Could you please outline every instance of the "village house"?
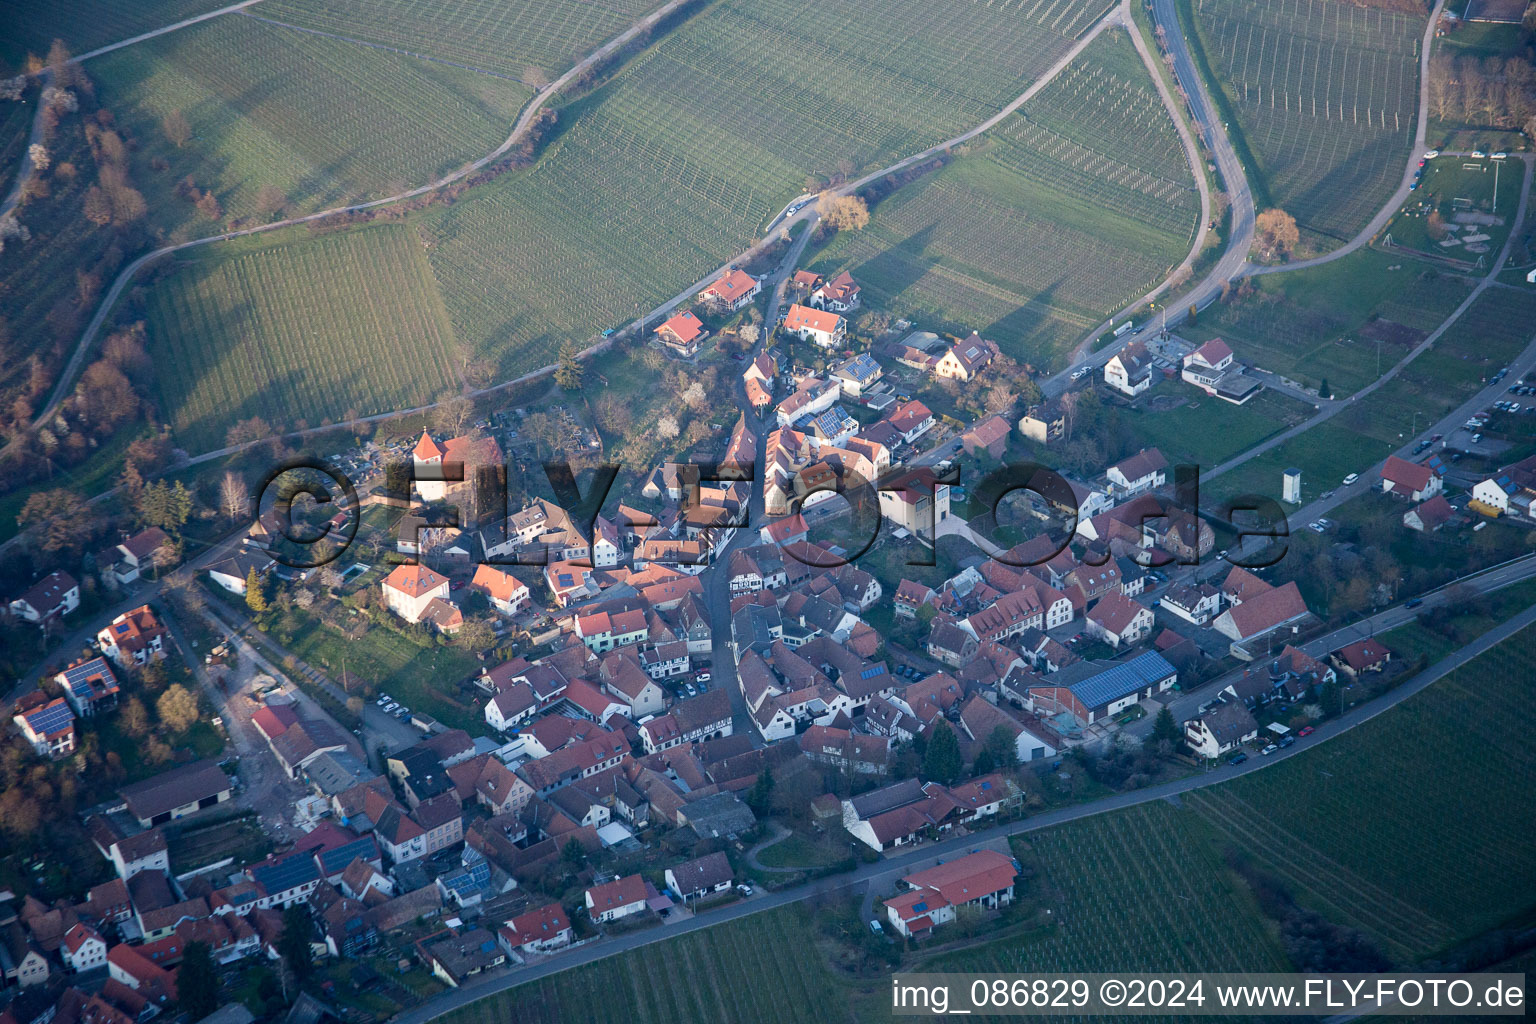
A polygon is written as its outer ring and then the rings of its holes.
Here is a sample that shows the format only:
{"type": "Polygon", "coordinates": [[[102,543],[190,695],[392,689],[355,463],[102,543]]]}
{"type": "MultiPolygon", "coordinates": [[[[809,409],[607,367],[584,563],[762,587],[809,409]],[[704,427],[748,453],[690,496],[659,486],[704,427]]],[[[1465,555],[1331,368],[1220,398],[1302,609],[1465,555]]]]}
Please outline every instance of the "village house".
{"type": "Polygon", "coordinates": [[[1392,454],[1386,460],[1381,470],[1381,485],[1383,492],[1406,498],[1411,502],[1419,503],[1439,494],[1443,486],[1442,470],[1437,456],[1422,464],[1410,462],[1392,454]]]}
{"type": "Polygon", "coordinates": [[[846,313],[858,308],[860,301],[860,287],[847,271],[843,271],[830,280],[817,284],[811,292],[808,301],[811,306],[836,313],[846,313]]]}
{"type": "Polygon", "coordinates": [[[884,901],[889,922],[900,935],[919,939],[926,938],[935,927],[954,921],[960,908],[996,910],[1010,903],[1019,868],[1016,862],[1005,854],[991,850],[977,850],[967,855],[902,878],[908,891],[884,901]]]}
{"type": "Polygon", "coordinates": [[[684,358],[690,358],[697,355],[703,340],[709,333],[699,318],[690,310],[673,316],[655,329],[654,334],[665,346],[684,358]]]}
{"type": "Polygon", "coordinates": [[[1112,389],[1131,397],[1138,396],[1149,388],[1152,382],[1152,359],[1142,342],[1132,340],[1104,365],[1104,380],[1112,389]]]}
{"type": "Polygon", "coordinates": [[[127,585],[140,579],[146,569],[155,568],[168,561],[173,551],[169,538],[159,527],[150,527],[126,539],[112,548],[97,554],[97,563],[103,581],[115,586],[127,585]]]}
{"type": "Polygon", "coordinates": [[[80,592],[78,582],[66,572],[56,571],[44,577],[19,597],[10,602],[9,608],[12,615],[33,623],[43,623],[74,611],[80,604],[80,592]]]}
{"type": "Polygon", "coordinates": [[[957,341],[947,349],[934,365],[933,373],[938,377],[966,382],[972,380],[1000,354],[1000,349],[995,342],[982,338],[974,331],[968,338],[957,341]]]}
{"type": "Polygon", "coordinates": [[[1136,644],[1150,635],[1154,619],[1152,611],[1117,590],[1112,590],[1102,596],[1086,616],[1087,631],[1116,649],[1136,644]]]}
{"type": "Polygon", "coordinates": [[[503,615],[512,616],[531,605],[531,593],[527,585],[517,578],[490,565],[481,563],[477,567],[469,588],[483,593],[494,608],[503,615]]]}
{"type": "Polygon", "coordinates": [[[1198,387],[1208,395],[1241,406],[1263,388],[1260,382],[1246,374],[1242,365],[1235,362],[1231,348],[1222,339],[1212,339],[1184,357],[1182,361],[1181,376],[1184,381],[1198,387]]]}
{"type": "Polygon", "coordinates": [[[1210,583],[1182,583],[1169,588],[1162,597],[1160,607],[1167,612],[1196,625],[1205,625],[1220,611],[1221,592],[1210,583]]]}
{"type": "MultiPolygon", "coordinates": [[[[506,464],[503,454],[496,440],[488,436],[458,436],[437,443],[425,429],[413,450],[413,487],[425,502],[457,502],[469,508],[464,519],[478,518],[483,510],[474,498],[478,472],[484,469],[500,469],[506,464]]],[[[416,536],[409,536],[402,522],[401,541],[417,541],[416,536]]]]}
{"type": "Polygon", "coordinates": [[[665,869],[665,887],[679,900],[697,899],[729,890],[733,882],[733,874],[729,860],[724,852],[715,852],[665,869]]]}
{"type": "Polygon", "coordinates": [[[950,509],[950,485],[941,482],[931,469],[919,468],[882,481],[879,493],[880,514],[896,526],[904,529],[930,544],[935,541],[937,524],[948,518],[950,509]]]}
{"type": "Polygon", "coordinates": [[[75,715],[67,701],[62,696],[46,702],[41,694],[36,694],[36,703],[29,708],[18,702],[13,721],[24,739],[30,744],[38,755],[55,760],[73,754],[76,744],[75,715]]]}
{"type": "Polygon", "coordinates": [[[1284,626],[1296,622],[1309,614],[1307,607],[1296,583],[1292,581],[1278,587],[1272,587],[1247,598],[1218,615],[1211,624],[1213,629],[1239,643],[1248,641],[1284,626]]]}
{"type": "Polygon", "coordinates": [[[1419,532],[1433,532],[1455,519],[1456,513],[1442,493],[1437,495],[1415,506],[1404,513],[1402,520],[1406,528],[1419,532]]]}
{"type": "Polygon", "coordinates": [[[851,397],[860,397],[883,376],[883,370],[878,362],[867,353],[859,353],[833,366],[829,375],[830,379],[839,386],[843,395],[851,397]]]}
{"type": "Polygon", "coordinates": [[[399,565],[386,577],[381,586],[385,607],[408,622],[417,624],[427,617],[429,608],[435,600],[447,603],[450,585],[446,577],[422,565],[399,565]]]}
{"type": "Polygon", "coordinates": [[[546,954],[570,945],[573,937],[572,927],[562,907],[557,903],[551,903],[526,912],[511,919],[498,931],[498,942],[509,955],[524,957],[534,954],[546,954]]]}
{"type": "Polygon", "coordinates": [[[1214,759],[1255,738],[1258,734],[1258,725],[1250,711],[1239,701],[1223,701],[1187,721],[1185,725],[1185,739],[1196,756],[1214,759]]]}
{"type": "Polygon", "coordinates": [[[762,290],[762,283],[743,270],[733,267],[700,293],[700,297],[712,308],[721,312],[734,312],[749,304],[762,290]]]}
{"type": "MultiPolygon", "coordinates": [[[[87,717],[99,710],[109,710],[116,707],[119,688],[117,680],[104,659],[98,657],[79,661],[54,676],[54,681],[61,687],[64,696],[79,717],[87,717]]],[[[153,637],[154,651],[159,652],[159,633],[153,637]]],[[[129,666],[135,662],[130,657],[129,666]]]]}
{"type": "Polygon", "coordinates": [[[788,333],[796,334],[803,340],[811,341],[822,348],[831,349],[842,345],[846,336],[847,322],[843,317],[834,312],[797,304],[791,306],[783,323],[783,329],[788,333]]]}
{"type": "Polygon", "coordinates": [[[208,566],[207,571],[210,581],[237,596],[245,596],[249,578],[253,572],[259,581],[275,564],[274,560],[263,553],[247,549],[235,553],[208,566]]]}
{"type": "Polygon", "coordinates": [[[587,911],[594,922],[600,924],[612,922],[645,910],[647,897],[644,880],[641,875],[635,874],[588,888],[585,892],[584,900],[587,911]]]}
{"type": "Polygon", "coordinates": [[[1053,400],[1030,408],[1019,420],[1018,429],[1023,436],[1041,445],[1048,445],[1061,439],[1065,435],[1066,421],[1065,411],[1061,403],[1053,400]]]}
{"type": "Polygon", "coordinates": [[[430,964],[434,975],[450,986],[457,988],[465,981],[505,962],[507,957],[495,936],[482,927],[458,932],[446,930],[419,940],[415,945],[423,962],[430,964]]]}
{"type": "Polygon", "coordinates": [[[1109,494],[1122,502],[1144,492],[1163,487],[1166,483],[1168,462],[1160,450],[1155,447],[1141,450],[1136,454],[1108,468],[1105,474],[1109,494]]]}
{"type": "Polygon", "coordinates": [[[1374,637],[1360,640],[1331,652],[1328,657],[1329,662],[1340,672],[1352,680],[1357,680],[1368,673],[1374,674],[1383,671],[1392,658],[1392,651],[1374,637]]]}
{"type": "Polygon", "coordinates": [[[148,605],[143,605],[115,617],[109,625],[97,634],[98,645],[104,655],[121,667],[146,664],[149,660],[163,658],[165,654],[165,642],[170,636],[169,630],[161,623],[148,605]]]}

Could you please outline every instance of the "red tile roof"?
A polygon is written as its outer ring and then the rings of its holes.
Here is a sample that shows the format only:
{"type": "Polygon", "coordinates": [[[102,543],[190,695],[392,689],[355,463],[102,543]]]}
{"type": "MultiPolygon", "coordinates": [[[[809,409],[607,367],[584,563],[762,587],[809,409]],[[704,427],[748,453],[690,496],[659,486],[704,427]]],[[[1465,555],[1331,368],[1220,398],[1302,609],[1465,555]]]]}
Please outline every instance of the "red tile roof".
{"type": "Polygon", "coordinates": [[[447,583],[446,578],[422,565],[401,565],[396,567],[386,579],[384,585],[415,599],[447,583]]]}
{"type": "Polygon", "coordinates": [[[676,337],[680,343],[686,344],[698,337],[704,332],[703,324],[697,316],[691,311],[686,311],[669,319],[656,328],[655,333],[660,334],[666,332],[676,337]]]}

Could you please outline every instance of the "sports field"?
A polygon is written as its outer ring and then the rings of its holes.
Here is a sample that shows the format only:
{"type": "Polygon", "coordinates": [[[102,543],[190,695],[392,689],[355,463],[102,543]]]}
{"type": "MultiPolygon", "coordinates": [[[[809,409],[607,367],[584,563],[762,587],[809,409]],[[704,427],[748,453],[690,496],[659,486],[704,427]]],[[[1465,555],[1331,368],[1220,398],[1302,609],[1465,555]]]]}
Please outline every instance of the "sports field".
{"type": "Polygon", "coordinates": [[[474,342],[509,374],[546,363],[561,340],[587,338],[667,299],[744,248],[779,210],[805,187],[807,175],[853,174],[925,148],[984,119],[1024,89],[1103,10],[1060,0],[1036,0],[992,6],[974,2],[942,13],[916,0],[880,5],[868,0],[845,0],[808,9],[785,0],[756,3],[726,0],[679,27],[595,96],[561,112],[567,127],[533,171],[504,179],[427,218],[432,259],[459,336],[474,342]]]}
{"type": "Polygon", "coordinates": [[[1413,139],[1417,111],[1418,59],[1424,19],[1338,0],[1190,0],[1207,61],[1236,112],[1242,134],[1258,166],[1256,188],[1293,215],[1304,232],[1327,237],[1313,240],[1324,249],[1357,233],[1398,183],[1413,139]]]}
{"type": "Polygon", "coordinates": [[[407,227],[389,225],[226,257],[193,261],[150,287],[147,299],[151,354],[155,361],[161,407],[182,445],[195,452],[221,448],[229,425],[259,415],[279,431],[320,425],[327,421],[423,404],[457,381],[451,364],[452,332],[419,243],[407,227]]]}
{"type": "Polygon", "coordinates": [[[279,190],[279,205],[290,214],[383,197],[425,184],[496,148],[506,137],[531,91],[517,82],[285,28],[235,13],[107,55],[89,65],[103,100],[136,141],[136,178],[144,183],[153,223],[180,238],[219,232],[228,218],[269,219],[278,211],[262,206],[258,194],[265,185],[279,190]],[[226,217],[210,221],[174,190],[187,178],[218,198],[226,217]],[[186,120],[191,138],[178,146],[166,137],[165,118],[178,114],[186,120]]]}
{"type": "Polygon", "coordinates": [[[1085,331],[1160,282],[1188,253],[1199,216],[1198,194],[1175,129],[1127,35],[1114,29],[1095,41],[1071,67],[1013,116],[987,134],[978,154],[959,158],[940,173],[911,185],[878,206],[868,230],[839,236],[812,263],[824,275],[847,268],[861,281],[877,306],[933,326],[979,330],[1011,355],[1038,365],[1054,365],[1085,331]]]}
{"type": "Polygon", "coordinates": [[[235,0],[77,0],[65,6],[56,0],[0,0],[0,25],[6,28],[0,35],[0,58],[17,66],[28,52],[45,56],[54,38],[62,38],[72,53],[78,54],[226,6],[235,0]]]}
{"type": "Polygon", "coordinates": [[[553,80],[577,60],[661,4],[661,0],[521,0],[516,4],[493,0],[457,0],[449,5],[427,0],[263,0],[258,13],[273,20],[516,77],[537,87],[540,75],[553,80]]]}

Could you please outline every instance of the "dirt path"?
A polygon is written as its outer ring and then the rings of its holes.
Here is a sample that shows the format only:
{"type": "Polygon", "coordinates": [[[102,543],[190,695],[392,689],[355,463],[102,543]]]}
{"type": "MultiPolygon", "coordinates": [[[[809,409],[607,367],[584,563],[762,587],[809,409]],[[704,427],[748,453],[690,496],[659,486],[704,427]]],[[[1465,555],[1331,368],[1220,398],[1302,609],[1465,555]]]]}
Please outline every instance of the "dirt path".
{"type": "Polygon", "coordinates": [[[792,831],[775,822],[769,820],[767,824],[773,835],[769,838],[756,844],[746,852],[746,858],[750,866],[757,870],[769,873],[781,873],[790,874],[802,872],[804,868],[796,868],[774,867],[762,864],[759,859],[759,854],[765,849],[781,842],[793,835],[792,831]]]}
{"type": "Polygon", "coordinates": [[[23,190],[30,179],[35,169],[30,150],[32,146],[41,143],[43,136],[45,107],[41,97],[41,91],[47,88],[52,74],[46,70],[39,75],[39,96],[27,145],[23,152],[13,187],[0,205],[0,218],[8,214],[18,205],[23,190]]]}

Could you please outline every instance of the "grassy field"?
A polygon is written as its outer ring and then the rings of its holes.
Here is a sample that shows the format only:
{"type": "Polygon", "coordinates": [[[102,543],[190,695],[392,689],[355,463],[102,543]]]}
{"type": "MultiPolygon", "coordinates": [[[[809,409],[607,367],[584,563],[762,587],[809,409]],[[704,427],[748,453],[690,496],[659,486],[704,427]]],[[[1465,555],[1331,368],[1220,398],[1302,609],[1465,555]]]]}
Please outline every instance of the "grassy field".
{"type": "Polygon", "coordinates": [[[279,189],[289,214],[392,195],[426,183],[496,148],[506,137],[531,91],[520,83],[270,24],[257,18],[231,14],[103,57],[90,65],[104,102],[138,143],[134,176],[144,183],[153,225],[175,240],[223,231],[226,218],[264,222],[277,211],[259,207],[257,193],[264,185],[279,189]],[[178,183],[188,178],[217,197],[226,217],[210,221],[175,191],[178,183]],[[191,127],[191,139],[179,147],[168,140],[161,122],[178,112],[191,127]]]}
{"type": "Polygon", "coordinates": [[[1198,195],[1175,130],[1126,34],[1116,30],[1097,40],[1069,69],[1013,117],[989,132],[978,154],[960,158],[938,174],[907,187],[879,206],[868,230],[838,236],[811,264],[825,275],[847,267],[864,284],[871,304],[953,330],[978,329],[1017,358],[1052,365],[1095,323],[1160,282],[1188,253],[1198,218],[1198,195]]]}
{"type": "Polygon", "coordinates": [[[1509,222],[1516,214],[1524,171],[1523,163],[1511,161],[1474,160],[1469,158],[1443,157],[1427,161],[1422,183],[1386,228],[1396,245],[1471,264],[1492,265],[1512,229],[1509,222]],[[1440,241],[1430,237],[1428,228],[1431,211],[1437,211],[1450,232],[1440,241]]]}
{"type": "Polygon", "coordinates": [[[1295,217],[1307,240],[1326,249],[1359,231],[1399,179],[1413,136],[1417,106],[1418,52],[1424,25],[1421,18],[1330,0],[1190,0],[1204,55],[1237,118],[1260,179],[1259,190],[1295,217]]]}
{"type": "Polygon", "coordinates": [[[1389,368],[1438,325],[1464,300],[1471,287],[1464,281],[1423,269],[1419,264],[1370,250],[1363,250],[1319,267],[1255,278],[1256,292],[1246,297],[1235,296],[1201,313],[1197,325],[1184,325],[1180,333],[1198,342],[1221,336],[1233,346],[1238,359],[1316,387],[1325,379],[1334,396],[1347,396],[1378,377],[1378,337],[1382,370],[1389,368]]]}
{"type": "Polygon", "coordinates": [[[1177,409],[1135,410],[1123,414],[1134,432],[1139,447],[1157,446],[1172,463],[1197,464],[1206,469],[1236,455],[1312,413],[1311,407],[1277,392],[1265,390],[1241,406],[1205,396],[1183,383],[1164,387],[1187,399],[1177,409]]]}
{"type": "Polygon", "coordinates": [[[660,4],[659,0],[526,0],[515,5],[488,0],[458,0],[450,5],[427,0],[263,0],[259,14],[273,20],[507,75],[535,86],[555,77],[580,58],[660,4]]]}
{"type": "Polygon", "coordinates": [[[564,131],[531,173],[509,177],[430,217],[431,254],[457,332],[497,359],[506,374],[544,364],[560,341],[590,337],[649,308],[738,252],[815,175],[849,174],[924,148],[985,118],[1023,89],[1099,13],[1053,0],[1033,0],[1004,9],[974,5],[941,14],[913,0],[875,11],[869,0],[845,0],[818,8],[814,19],[788,0],[754,4],[725,0],[682,25],[591,98],[562,112],[564,131]],[[977,51],[981,39],[1007,42],[977,51]],[[841,26],[837,34],[820,31],[829,22],[841,26]]]}
{"type": "Polygon", "coordinates": [[[62,38],[73,53],[78,54],[225,6],[234,0],[77,0],[66,5],[50,0],[0,0],[0,25],[6,25],[6,31],[0,34],[0,58],[17,66],[28,52],[45,56],[54,38],[62,38]]]}
{"type": "Polygon", "coordinates": [[[220,447],[230,424],[257,415],[281,430],[422,404],[456,381],[451,363],[452,332],[419,243],[407,227],[388,225],[220,258],[193,261],[150,287],[147,299],[151,353],[157,365],[160,403],[181,444],[198,451],[220,447]]]}
{"type": "Polygon", "coordinates": [[[1536,721],[1532,700],[1536,679],[1525,667],[1529,629],[1348,736],[1268,770],[1187,798],[1210,822],[1325,913],[1374,934],[1395,959],[1421,956],[1495,926],[1529,907],[1533,895],[1529,882],[1536,865],[1536,818],[1532,817],[1528,737],[1536,721]]]}
{"type": "MultiPolygon", "coordinates": [[[[1486,380],[1530,343],[1536,330],[1536,293],[1489,288],[1437,341],[1393,379],[1345,411],[1211,482],[1211,493],[1225,497],[1249,491],[1279,497],[1282,471],[1291,465],[1303,469],[1303,497],[1309,500],[1334,487],[1346,474],[1363,470],[1439,419],[1483,387],[1486,380]]],[[[1403,353],[1384,357],[1393,362],[1403,353]]]]}

